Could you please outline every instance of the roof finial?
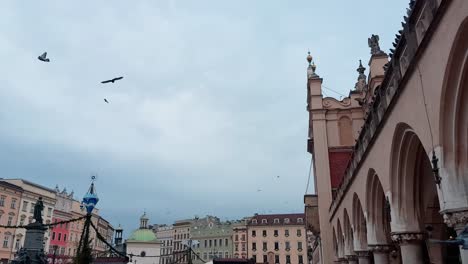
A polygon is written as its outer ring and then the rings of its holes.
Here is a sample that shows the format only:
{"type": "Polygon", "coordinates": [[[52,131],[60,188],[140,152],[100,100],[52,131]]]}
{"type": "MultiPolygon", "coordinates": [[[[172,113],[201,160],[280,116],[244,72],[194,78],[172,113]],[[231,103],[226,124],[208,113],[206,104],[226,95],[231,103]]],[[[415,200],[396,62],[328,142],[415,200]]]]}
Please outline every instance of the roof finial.
{"type": "Polygon", "coordinates": [[[367,78],[364,72],[366,69],[367,68],[363,67],[362,62],[363,61],[359,60],[359,65],[357,69],[357,71],[359,74],[357,81],[355,85],[355,90],[360,91],[361,91],[365,90],[367,85],[366,80],[367,78]]]}
{"type": "Polygon", "coordinates": [[[307,60],[309,64],[310,67],[313,58],[312,57],[310,53],[310,49],[308,52],[307,60]]]}
{"type": "Polygon", "coordinates": [[[315,73],[316,67],[315,62],[314,64],[313,58],[310,53],[310,51],[308,51],[307,62],[308,60],[309,65],[307,70],[307,74],[308,78],[317,77],[319,76],[315,73]]]}

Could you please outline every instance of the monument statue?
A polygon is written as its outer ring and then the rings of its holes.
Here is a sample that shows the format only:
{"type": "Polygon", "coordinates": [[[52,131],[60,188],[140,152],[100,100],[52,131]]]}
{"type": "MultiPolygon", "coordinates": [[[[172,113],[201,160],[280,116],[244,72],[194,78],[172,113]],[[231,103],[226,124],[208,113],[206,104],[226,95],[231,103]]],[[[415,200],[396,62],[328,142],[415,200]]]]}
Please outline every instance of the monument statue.
{"type": "Polygon", "coordinates": [[[35,205],[34,210],[34,218],[36,223],[38,223],[42,224],[43,222],[42,216],[42,212],[44,208],[43,201],[42,202],[42,197],[39,197],[39,199],[35,205]]]}
{"type": "Polygon", "coordinates": [[[377,35],[372,34],[370,38],[368,38],[368,44],[371,49],[371,54],[373,55],[377,55],[385,53],[380,49],[379,42],[379,36],[377,35]]]}

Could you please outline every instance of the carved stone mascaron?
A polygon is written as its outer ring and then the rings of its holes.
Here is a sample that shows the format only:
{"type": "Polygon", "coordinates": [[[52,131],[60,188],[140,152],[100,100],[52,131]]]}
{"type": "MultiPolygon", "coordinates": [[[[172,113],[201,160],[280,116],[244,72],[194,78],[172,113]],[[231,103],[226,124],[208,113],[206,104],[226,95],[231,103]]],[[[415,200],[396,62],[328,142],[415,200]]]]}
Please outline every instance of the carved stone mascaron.
{"type": "Polygon", "coordinates": [[[468,211],[458,211],[460,212],[446,213],[443,215],[444,221],[445,224],[450,227],[463,226],[467,224],[468,222],[468,211]]]}
{"type": "Polygon", "coordinates": [[[392,232],[391,235],[392,242],[393,241],[400,244],[405,244],[417,242],[421,241],[424,239],[425,235],[424,233],[416,232],[392,232]]]}

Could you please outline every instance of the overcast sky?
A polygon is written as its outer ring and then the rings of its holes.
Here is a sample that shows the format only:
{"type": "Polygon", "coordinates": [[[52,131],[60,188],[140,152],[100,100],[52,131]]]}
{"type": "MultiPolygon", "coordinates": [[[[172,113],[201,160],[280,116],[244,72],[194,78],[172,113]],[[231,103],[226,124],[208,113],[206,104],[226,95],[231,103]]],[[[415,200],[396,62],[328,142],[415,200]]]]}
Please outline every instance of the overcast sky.
{"type": "MultiPolygon", "coordinates": [[[[226,219],[234,219],[257,213],[278,213],[303,212],[303,200],[311,156],[306,151],[307,130],[306,93],[306,55],[309,48],[325,87],[346,94],[355,86],[359,58],[367,65],[370,51],[366,39],[372,34],[380,34],[381,48],[387,52],[400,25],[408,0],[308,1],[252,0],[223,1],[219,0],[97,1],[14,1],[2,1],[0,15],[0,178],[24,178],[52,188],[57,184],[75,192],[77,200],[86,192],[91,174],[98,173],[97,187],[102,214],[114,225],[122,224],[127,231],[138,227],[138,219],[145,209],[153,223],[170,223],[174,220],[210,214],[226,219]],[[113,84],[100,84],[101,80],[123,75],[124,79],[113,84]],[[36,57],[46,50],[51,63],[40,62],[36,57]]],[[[324,89],[327,95],[339,98],[339,94],[324,89]]]]}

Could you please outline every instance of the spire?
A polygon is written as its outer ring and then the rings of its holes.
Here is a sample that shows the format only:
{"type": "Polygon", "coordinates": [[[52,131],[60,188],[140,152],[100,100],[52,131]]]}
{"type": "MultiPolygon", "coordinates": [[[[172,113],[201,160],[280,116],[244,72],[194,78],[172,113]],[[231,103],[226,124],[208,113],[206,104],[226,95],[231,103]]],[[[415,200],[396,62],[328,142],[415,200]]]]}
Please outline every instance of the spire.
{"type": "Polygon", "coordinates": [[[307,76],[310,80],[310,78],[315,78],[320,77],[315,73],[316,67],[316,66],[310,53],[310,51],[308,51],[308,53],[307,60],[309,64],[308,67],[307,72],[307,76]]]}
{"type": "Polygon", "coordinates": [[[356,84],[355,85],[355,90],[360,92],[366,89],[367,85],[366,80],[367,78],[364,72],[366,69],[367,68],[363,67],[362,62],[363,61],[359,60],[359,65],[357,69],[358,74],[359,73],[356,84]]]}
{"type": "Polygon", "coordinates": [[[144,213],[140,218],[140,229],[148,229],[148,222],[149,220],[146,214],[146,211],[144,211],[144,213]]]}

